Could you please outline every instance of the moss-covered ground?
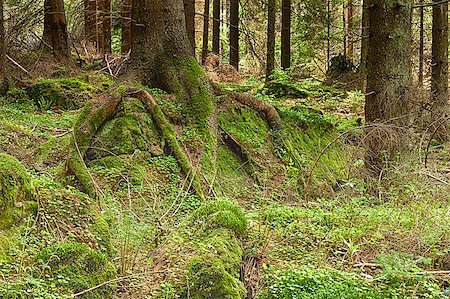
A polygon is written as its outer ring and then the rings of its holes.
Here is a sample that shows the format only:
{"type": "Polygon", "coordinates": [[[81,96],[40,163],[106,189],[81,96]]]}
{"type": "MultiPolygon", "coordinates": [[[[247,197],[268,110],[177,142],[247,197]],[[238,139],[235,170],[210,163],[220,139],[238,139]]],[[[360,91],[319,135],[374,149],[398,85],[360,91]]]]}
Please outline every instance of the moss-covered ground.
{"type": "MultiPolygon", "coordinates": [[[[240,85],[220,84],[223,89],[247,92],[273,105],[282,119],[284,132],[279,135],[272,132],[263,115],[248,107],[221,97],[216,104],[218,135],[217,142],[208,142],[199,128],[207,124],[183,123],[183,116],[199,113],[196,106],[189,111],[166,94],[152,90],[163,113],[172,124],[180,147],[192,162],[199,162],[198,149],[218,144],[206,157],[214,157],[216,161],[201,164],[206,174],[201,177],[206,201],[193,193],[190,181],[166,145],[152,118],[138,100],[122,101],[113,115],[99,127],[88,147],[83,162],[100,196],[93,198],[64,182],[77,179],[62,176],[71,145],[72,130],[82,110],[81,105],[67,106],[57,104],[42,91],[38,102],[31,92],[16,88],[0,101],[0,157],[8,155],[16,157],[14,170],[24,175],[23,190],[33,194],[34,208],[0,228],[0,298],[67,298],[74,295],[84,298],[324,298],[446,298],[450,292],[450,231],[449,144],[431,143],[426,154],[427,139],[407,153],[391,163],[388,173],[379,180],[369,180],[365,174],[363,144],[363,95],[358,91],[346,92],[313,80],[293,81],[284,74],[278,74],[268,87],[260,80],[249,78],[240,85]],[[221,136],[223,132],[233,139],[243,154],[239,156],[221,136]]],[[[65,79],[38,79],[31,84],[38,91],[43,86],[51,88],[64,99],[94,99],[113,82],[102,75],[89,74],[65,79]]],[[[14,205],[15,209],[23,209],[20,199],[14,205]]]]}

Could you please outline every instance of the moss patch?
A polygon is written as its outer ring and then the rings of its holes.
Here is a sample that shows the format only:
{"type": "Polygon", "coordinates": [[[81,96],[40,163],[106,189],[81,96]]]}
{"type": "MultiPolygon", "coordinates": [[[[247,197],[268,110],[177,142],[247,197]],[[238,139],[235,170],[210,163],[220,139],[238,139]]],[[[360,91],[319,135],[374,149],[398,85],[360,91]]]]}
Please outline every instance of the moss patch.
{"type": "Polygon", "coordinates": [[[80,108],[91,96],[91,92],[95,91],[95,87],[79,78],[46,79],[39,79],[35,84],[31,86],[28,92],[30,99],[43,111],[55,108],[66,110],[80,108]]]}
{"type": "Polygon", "coordinates": [[[33,208],[36,208],[36,204],[34,200],[35,191],[34,186],[30,177],[23,165],[14,157],[4,153],[0,153],[0,228],[8,227],[28,214],[30,214],[33,208]]]}
{"type": "MultiPolygon", "coordinates": [[[[69,243],[61,243],[53,245],[41,251],[36,258],[38,264],[44,267],[46,275],[53,277],[58,276],[62,278],[56,282],[60,288],[72,293],[76,293],[98,285],[115,278],[117,270],[114,265],[110,262],[106,256],[84,244],[67,242],[69,243]]],[[[115,285],[111,283],[96,289],[80,297],[83,298],[89,298],[96,299],[111,298],[115,291],[115,285]]]]}

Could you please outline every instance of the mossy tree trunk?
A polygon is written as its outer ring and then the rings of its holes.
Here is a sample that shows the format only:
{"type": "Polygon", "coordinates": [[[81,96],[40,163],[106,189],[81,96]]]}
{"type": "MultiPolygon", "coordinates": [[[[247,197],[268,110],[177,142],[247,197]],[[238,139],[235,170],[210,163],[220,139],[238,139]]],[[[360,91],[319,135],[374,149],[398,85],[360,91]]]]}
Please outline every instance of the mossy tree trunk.
{"type": "Polygon", "coordinates": [[[369,31],[367,66],[367,91],[365,107],[365,114],[367,127],[367,147],[368,153],[366,162],[371,170],[377,175],[382,171],[382,162],[381,155],[383,151],[395,152],[401,144],[403,140],[395,140],[395,144],[391,143],[387,149],[386,136],[380,135],[381,126],[389,125],[392,139],[405,135],[401,133],[401,127],[408,123],[408,90],[411,80],[411,22],[412,0],[368,0],[370,26],[369,31]]]}
{"type": "Polygon", "coordinates": [[[449,98],[448,85],[448,2],[433,6],[433,18],[432,41],[432,78],[431,82],[432,104],[431,102],[433,127],[437,133],[435,137],[441,140],[448,140],[448,136],[449,132],[448,127],[449,120],[447,119],[450,117],[448,109],[449,107],[448,102],[449,98]]]}
{"type": "Polygon", "coordinates": [[[50,46],[56,58],[60,60],[66,60],[69,56],[69,49],[67,29],[67,22],[65,13],[64,2],[63,0],[45,0],[44,5],[45,9],[44,22],[44,28],[43,39],[47,46],[50,46]]]}
{"type": "Polygon", "coordinates": [[[7,86],[6,65],[6,53],[5,40],[4,27],[3,6],[3,0],[0,0],[0,95],[6,94],[7,86]]]}

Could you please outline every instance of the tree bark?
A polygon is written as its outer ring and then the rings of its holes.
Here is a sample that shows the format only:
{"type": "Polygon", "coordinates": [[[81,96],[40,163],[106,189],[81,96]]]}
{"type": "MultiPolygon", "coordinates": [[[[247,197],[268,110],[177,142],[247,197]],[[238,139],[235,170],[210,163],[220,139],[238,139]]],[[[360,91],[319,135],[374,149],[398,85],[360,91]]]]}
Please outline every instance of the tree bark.
{"type": "Polygon", "coordinates": [[[239,0],[230,0],[230,65],[234,67],[237,70],[239,70],[239,0]]]}
{"type": "Polygon", "coordinates": [[[45,0],[44,5],[45,10],[44,21],[44,29],[43,38],[44,42],[52,48],[53,53],[56,58],[60,60],[66,60],[69,56],[69,48],[68,43],[67,24],[63,0],[45,0]]]}
{"type": "Polygon", "coordinates": [[[220,54],[220,12],[221,14],[220,7],[220,0],[213,0],[213,47],[212,49],[213,53],[218,54],[216,55],[220,54]]]}
{"type": "Polygon", "coordinates": [[[369,23],[370,21],[367,63],[367,91],[365,109],[366,124],[368,125],[366,141],[368,150],[367,166],[377,175],[383,170],[381,155],[383,151],[394,152],[398,150],[402,140],[395,139],[403,136],[401,128],[408,120],[408,97],[407,93],[411,80],[411,22],[412,0],[369,0],[367,4],[369,8],[369,23]],[[383,139],[384,135],[380,140],[380,127],[391,124],[390,130],[395,143],[387,145],[383,139]]]}
{"type": "Polygon", "coordinates": [[[99,43],[98,42],[97,33],[97,20],[96,15],[97,5],[97,1],[95,0],[84,0],[84,6],[85,28],[85,39],[95,44],[99,43]]]}
{"type": "Polygon", "coordinates": [[[276,7],[276,0],[268,0],[268,15],[267,38],[267,48],[266,71],[266,81],[269,81],[271,75],[274,69],[275,65],[275,29],[276,7]]]}
{"type": "Polygon", "coordinates": [[[282,0],[282,18],[281,41],[281,67],[284,69],[290,68],[291,58],[291,0],[282,0]]]}
{"type": "Polygon", "coordinates": [[[448,106],[449,95],[448,88],[448,2],[433,6],[433,18],[432,41],[432,74],[431,87],[432,101],[431,105],[432,111],[432,121],[437,122],[434,126],[437,130],[437,139],[444,140],[448,139],[448,119],[449,115],[448,106]]]}
{"type": "Polygon", "coordinates": [[[121,54],[125,54],[129,52],[131,48],[132,38],[132,32],[131,27],[132,23],[131,16],[132,0],[123,0],[122,9],[122,17],[121,21],[122,29],[122,39],[121,54]]]}
{"type": "Polygon", "coordinates": [[[188,37],[192,47],[192,55],[196,54],[195,53],[196,44],[195,39],[195,0],[184,0],[183,3],[184,3],[185,15],[185,20],[187,32],[188,37]]]}
{"type": "Polygon", "coordinates": [[[204,6],[203,23],[203,34],[202,55],[202,64],[204,64],[208,55],[209,49],[208,50],[209,38],[209,22],[210,12],[209,5],[210,7],[210,2],[209,0],[205,0],[204,6]]]}
{"type": "Polygon", "coordinates": [[[2,95],[6,93],[8,84],[7,85],[6,66],[6,55],[5,38],[4,25],[3,4],[3,0],[0,0],[0,95],[2,95]]]}

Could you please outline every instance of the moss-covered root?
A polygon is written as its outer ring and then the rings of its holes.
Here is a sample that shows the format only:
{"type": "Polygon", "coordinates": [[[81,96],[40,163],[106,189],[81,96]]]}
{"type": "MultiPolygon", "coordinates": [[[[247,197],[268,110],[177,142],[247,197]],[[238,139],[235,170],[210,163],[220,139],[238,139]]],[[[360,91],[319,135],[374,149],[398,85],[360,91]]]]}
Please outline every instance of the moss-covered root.
{"type": "Polygon", "coordinates": [[[71,141],[70,152],[66,164],[64,176],[70,175],[74,175],[78,180],[85,192],[93,197],[97,196],[99,191],[91,177],[84,162],[84,157],[88,149],[95,134],[100,127],[114,112],[117,106],[120,101],[120,97],[110,97],[109,99],[96,102],[90,101],[86,104],[75,123],[73,130],[73,135],[71,141]]]}
{"type": "Polygon", "coordinates": [[[56,285],[61,292],[73,294],[76,293],[78,298],[89,298],[94,299],[113,298],[116,288],[112,281],[117,276],[117,270],[112,262],[103,254],[91,248],[85,244],[73,242],[59,243],[46,248],[39,253],[36,257],[37,265],[42,267],[45,275],[54,279],[56,285]],[[86,291],[100,285],[101,287],[86,291]]]}
{"type": "Polygon", "coordinates": [[[146,105],[163,137],[171,149],[183,172],[188,178],[198,196],[204,198],[203,190],[198,175],[180,146],[176,137],[173,127],[164,115],[154,99],[149,93],[143,90],[129,90],[128,95],[136,98],[142,101],[146,105]]]}
{"type": "Polygon", "coordinates": [[[278,113],[274,107],[268,103],[258,99],[248,94],[232,92],[230,97],[234,100],[252,108],[264,114],[269,125],[274,132],[282,132],[283,128],[281,119],[278,113]]]}
{"type": "Polygon", "coordinates": [[[17,221],[29,214],[37,207],[35,200],[35,190],[31,179],[21,162],[14,157],[4,153],[0,153],[0,229],[9,227],[17,221]]]}

